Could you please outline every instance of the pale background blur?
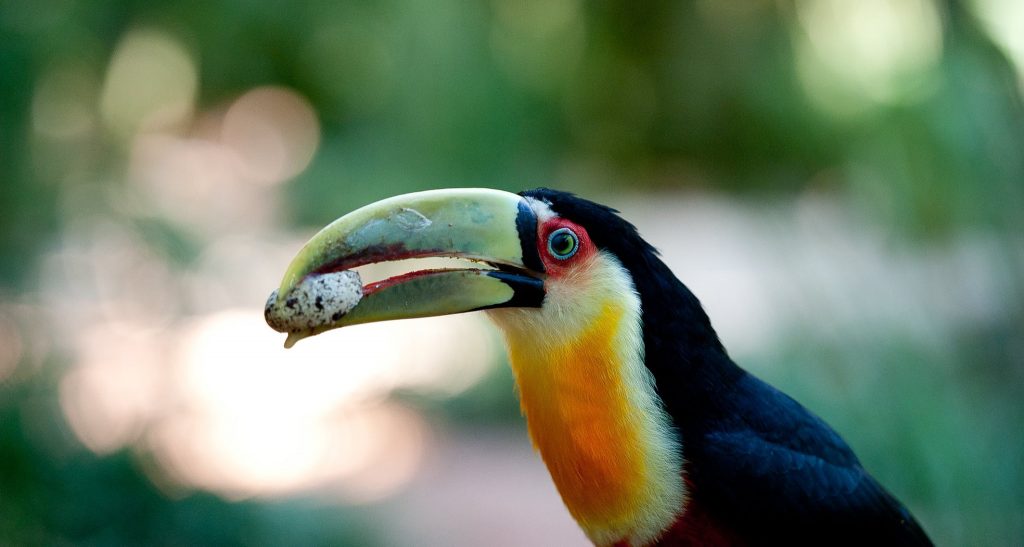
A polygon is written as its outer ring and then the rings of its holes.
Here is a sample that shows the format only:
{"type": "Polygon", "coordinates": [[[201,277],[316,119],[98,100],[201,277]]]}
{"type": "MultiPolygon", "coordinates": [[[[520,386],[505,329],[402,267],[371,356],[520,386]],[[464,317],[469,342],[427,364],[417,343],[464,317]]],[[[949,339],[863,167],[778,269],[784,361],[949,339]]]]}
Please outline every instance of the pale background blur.
{"type": "Polygon", "coordinates": [[[0,544],[579,545],[585,543],[528,443],[500,340],[479,314],[380,324],[335,331],[284,351],[283,337],[263,325],[262,303],[303,241],[321,226],[357,206],[394,194],[439,187],[486,186],[516,191],[541,185],[570,190],[622,209],[700,298],[736,361],[794,396],[836,426],[880,480],[909,505],[939,545],[1011,545],[1024,538],[1024,7],[1020,0],[778,0],[585,3],[581,0],[183,3],[47,0],[0,2],[0,544]]]}

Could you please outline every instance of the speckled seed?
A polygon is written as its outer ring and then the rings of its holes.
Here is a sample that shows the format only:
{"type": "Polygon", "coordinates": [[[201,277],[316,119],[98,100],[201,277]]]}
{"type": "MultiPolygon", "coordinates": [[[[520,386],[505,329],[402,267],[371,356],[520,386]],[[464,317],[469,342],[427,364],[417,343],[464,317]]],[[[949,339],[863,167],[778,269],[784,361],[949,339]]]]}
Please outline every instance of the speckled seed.
{"type": "Polygon", "coordinates": [[[278,300],[278,290],[272,292],[265,305],[265,320],[275,331],[289,333],[306,332],[337,321],[358,304],[362,297],[362,284],[359,274],[353,271],[342,271],[333,273],[309,275],[293,288],[286,297],[278,300]]]}

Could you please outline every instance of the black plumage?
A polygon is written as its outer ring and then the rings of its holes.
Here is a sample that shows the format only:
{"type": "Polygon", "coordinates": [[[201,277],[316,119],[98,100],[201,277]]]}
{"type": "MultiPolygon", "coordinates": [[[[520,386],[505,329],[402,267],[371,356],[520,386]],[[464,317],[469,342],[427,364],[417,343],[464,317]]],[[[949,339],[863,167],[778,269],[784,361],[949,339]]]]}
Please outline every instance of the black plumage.
{"type": "MultiPolygon", "coordinates": [[[[931,545],[927,536],[909,512],[866,471],[846,443],[828,425],[796,401],[737,366],[727,354],[697,298],[660,259],[656,250],[615,210],[563,192],[541,188],[520,194],[547,202],[555,213],[586,228],[594,245],[615,255],[630,273],[641,300],[646,365],[655,378],[657,391],[681,438],[684,449],[684,475],[690,490],[689,513],[699,514],[731,542],[758,544],[864,544],[875,541],[884,544],[931,545]]],[[[669,533],[665,542],[680,538],[669,533]]]]}

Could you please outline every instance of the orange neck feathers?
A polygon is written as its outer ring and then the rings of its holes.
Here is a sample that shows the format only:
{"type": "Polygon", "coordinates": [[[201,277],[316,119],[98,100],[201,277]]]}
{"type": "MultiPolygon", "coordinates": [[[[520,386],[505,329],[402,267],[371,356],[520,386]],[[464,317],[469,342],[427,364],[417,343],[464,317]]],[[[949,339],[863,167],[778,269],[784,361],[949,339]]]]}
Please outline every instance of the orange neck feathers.
{"type": "Polygon", "coordinates": [[[639,546],[654,540],[672,524],[683,509],[685,493],[682,475],[682,450],[668,417],[657,399],[651,375],[644,366],[639,301],[627,271],[611,255],[599,253],[571,279],[547,281],[548,296],[542,309],[495,310],[491,314],[505,334],[520,394],[521,405],[535,448],[539,451],[569,511],[592,541],[601,546],[621,542],[639,546]]]}

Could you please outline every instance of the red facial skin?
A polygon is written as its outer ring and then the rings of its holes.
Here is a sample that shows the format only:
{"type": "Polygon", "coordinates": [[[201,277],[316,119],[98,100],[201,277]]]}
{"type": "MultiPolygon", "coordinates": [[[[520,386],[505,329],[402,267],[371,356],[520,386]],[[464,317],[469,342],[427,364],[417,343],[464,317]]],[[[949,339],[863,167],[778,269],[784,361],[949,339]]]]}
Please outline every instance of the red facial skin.
{"type": "Polygon", "coordinates": [[[542,224],[538,232],[537,245],[547,276],[558,278],[565,276],[576,266],[587,261],[595,255],[597,250],[584,228],[568,220],[560,218],[554,218],[542,224]],[[558,259],[549,252],[548,245],[548,238],[554,231],[567,227],[575,233],[579,241],[579,247],[574,255],[566,259],[558,259]]]}

